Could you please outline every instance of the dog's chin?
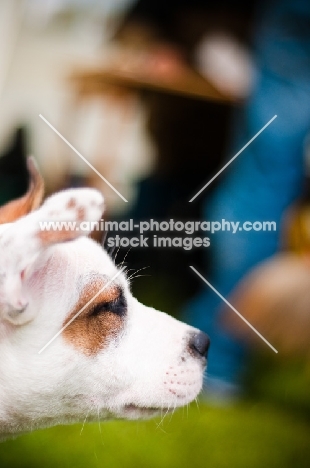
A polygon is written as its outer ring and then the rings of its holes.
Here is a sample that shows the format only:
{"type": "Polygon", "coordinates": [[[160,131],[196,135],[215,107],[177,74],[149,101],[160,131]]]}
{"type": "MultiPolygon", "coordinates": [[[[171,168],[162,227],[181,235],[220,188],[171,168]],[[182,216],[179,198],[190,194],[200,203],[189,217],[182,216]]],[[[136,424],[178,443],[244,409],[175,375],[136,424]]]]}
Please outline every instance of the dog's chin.
{"type": "Polygon", "coordinates": [[[162,415],[171,411],[173,411],[174,407],[169,408],[165,407],[151,407],[141,406],[133,404],[128,404],[123,407],[119,413],[119,417],[130,420],[137,419],[147,419],[162,415]]]}
{"type": "Polygon", "coordinates": [[[114,417],[121,419],[146,419],[164,415],[188,404],[195,400],[201,390],[202,384],[202,379],[198,379],[187,385],[185,392],[184,389],[184,383],[180,381],[178,387],[168,388],[169,392],[173,394],[173,398],[163,398],[164,402],[161,402],[162,398],[158,398],[159,402],[154,404],[153,402],[149,404],[138,403],[133,400],[124,403],[114,408],[114,417]],[[191,389],[188,388],[190,385],[191,389]]]}
{"type": "Polygon", "coordinates": [[[123,406],[117,411],[117,418],[133,420],[136,419],[149,419],[158,416],[162,416],[171,412],[189,403],[193,400],[188,400],[184,402],[179,401],[175,401],[168,406],[144,406],[131,403],[123,406]]]}

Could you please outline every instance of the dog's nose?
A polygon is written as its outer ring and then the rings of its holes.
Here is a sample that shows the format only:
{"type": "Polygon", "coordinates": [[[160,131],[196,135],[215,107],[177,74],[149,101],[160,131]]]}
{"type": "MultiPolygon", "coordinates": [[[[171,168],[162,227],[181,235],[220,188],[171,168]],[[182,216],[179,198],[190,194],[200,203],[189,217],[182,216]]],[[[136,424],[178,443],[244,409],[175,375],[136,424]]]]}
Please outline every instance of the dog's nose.
{"type": "Polygon", "coordinates": [[[207,357],[208,350],[210,346],[210,340],[208,336],[208,335],[203,332],[199,331],[201,332],[194,333],[191,337],[189,343],[189,347],[191,352],[198,357],[207,357]]]}

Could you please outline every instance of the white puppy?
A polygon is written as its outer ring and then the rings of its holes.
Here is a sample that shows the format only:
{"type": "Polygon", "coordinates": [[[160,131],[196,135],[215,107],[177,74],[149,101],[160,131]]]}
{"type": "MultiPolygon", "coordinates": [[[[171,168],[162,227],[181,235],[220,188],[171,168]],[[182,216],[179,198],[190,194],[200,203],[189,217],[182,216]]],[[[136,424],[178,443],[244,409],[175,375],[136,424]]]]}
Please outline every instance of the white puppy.
{"type": "Polygon", "coordinates": [[[25,197],[0,208],[0,223],[4,224],[0,230],[0,438],[57,424],[81,421],[88,415],[88,419],[126,418],[131,419],[151,416],[188,403],[195,398],[201,389],[209,341],[207,335],[170,317],[163,313],[142,305],[132,297],[124,273],[119,274],[116,266],[101,246],[86,236],[85,231],[75,230],[41,231],[39,222],[44,221],[76,221],[78,227],[80,222],[100,220],[103,210],[103,199],[100,193],[91,189],[67,190],[52,196],[38,209],[42,192],[42,181],[31,159],[28,165],[32,176],[31,186],[25,197]],[[40,354],[39,352],[58,332],[59,334],[40,354]]]}

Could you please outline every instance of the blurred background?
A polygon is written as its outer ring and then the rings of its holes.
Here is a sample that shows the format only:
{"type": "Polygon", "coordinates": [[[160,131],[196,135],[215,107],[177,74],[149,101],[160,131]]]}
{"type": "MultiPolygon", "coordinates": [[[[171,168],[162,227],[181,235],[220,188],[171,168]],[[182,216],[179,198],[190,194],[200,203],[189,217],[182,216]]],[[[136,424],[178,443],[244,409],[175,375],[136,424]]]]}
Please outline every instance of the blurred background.
{"type": "Polygon", "coordinates": [[[23,436],[0,445],[0,464],[4,467],[74,466],[223,467],[308,467],[310,462],[310,360],[309,168],[310,90],[310,11],[306,1],[262,2],[222,1],[85,0],[0,0],[0,204],[22,195],[27,187],[26,156],[35,155],[46,183],[46,195],[67,187],[91,186],[103,191],[106,201],[105,220],[135,219],[218,220],[277,220],[278,233],[237,234],[232,242],[232,233],[211,237],[211,249],[122,249],[114,254],[117,264],[124,259],[134,271],[145,268],[131,285],[139,300],[202,328],[211,335],[210,377],[198,406],[194,405],[158,421],[103,423],[58,427],[23,436]],[[280,352],[276,355],[257,340],[232,312],[211,301],[202,283],[188,267],[194,264],[234,305],[280,352]],[[228,174],[219,176],[192,204],[187,202],[275,114],[279,114],[273,126],[228,174]],[[128,200],[127,204],[39,117],[40,113],[128,200]]]}

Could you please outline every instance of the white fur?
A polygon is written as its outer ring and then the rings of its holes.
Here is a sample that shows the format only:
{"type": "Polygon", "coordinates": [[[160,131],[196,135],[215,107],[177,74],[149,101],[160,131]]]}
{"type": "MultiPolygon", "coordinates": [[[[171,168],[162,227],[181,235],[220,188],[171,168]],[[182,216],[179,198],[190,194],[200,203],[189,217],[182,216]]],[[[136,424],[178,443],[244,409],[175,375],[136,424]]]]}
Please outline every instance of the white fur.
{"type": "Polygon", "coordinates": [[[159,413],[186,404],[195,398],[201,389],[204,369],[204,360],[193,356],[188,350],[189,334],[198,331],[162,313],[142,305],[132,297],[125,277],[122,273],[115,281],[125,292],[128,303],[128,310],[122,332],[94,355],[88,356],[60,335],[41,354],[37,353],[63,326],[64,321],[77,302],[81,291],[89,281],[91,275],[104,275],[112,278],[118,270],[101,246],[79,232],[74,233],[77,238],[67,243],[42,246],[37,236],[39,220],[62,220],[74,218],[73,211],[65,207],[73,196],[85,210],[85,220],[98,220],[102,212],[103,200],[98,192],[88,189],[61,192],[47,200],[41,208],[0,231],[0,437],[2,437],[52,425],[93,419],[122,418],[134,419],[159,413]]]}

